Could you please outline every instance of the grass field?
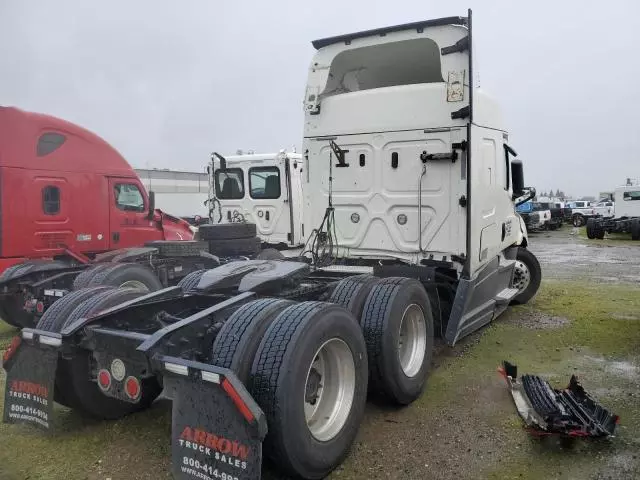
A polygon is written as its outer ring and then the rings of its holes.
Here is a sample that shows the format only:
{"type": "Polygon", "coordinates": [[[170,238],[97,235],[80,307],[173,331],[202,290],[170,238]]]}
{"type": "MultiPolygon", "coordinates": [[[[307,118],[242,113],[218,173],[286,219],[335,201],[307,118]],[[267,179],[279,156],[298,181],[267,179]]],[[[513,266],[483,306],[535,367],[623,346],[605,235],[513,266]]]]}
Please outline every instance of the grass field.
{"type": "MultiPolygon", "coordinates": [[[[579,282],[559,282],[547,281],[531,305],[514,308],[490,326],[452,348],[440,346],[435,359],[435,367],[424,395],[411,406],[401,409],[370,403],[357,441],[348,459],[331,477],[337,479],[395,478],[411,479],[434,478],[464,478],[519,479],[560,478],[582,479],[595,478],[640,479],[640,290],[634,285],[595,285],[579,282]],[[504,358],[518,364],[520,373],[535,373],[548,378],[554,386],[564,386],[572,374],[578,375],[586,389],[608,408],[622,417],[617,438],[600,441],[576,441],[570,444],[532,438],[524,430],[503,381],[495,371],[504,358]]],[[[62,407],[57,407],[56,433],[46,435],[30,427],[0,424],[0,480],[32,479],[146,479],[169,478],[170,403],[160,400],[148,411],[114,422],[91,422],[62,407]]],[[[0,348],[8,343],[14,331],[0,323],[0,348]]],[[[265,478],[279,478],[273,472],[265,471],[265,478]]]]}

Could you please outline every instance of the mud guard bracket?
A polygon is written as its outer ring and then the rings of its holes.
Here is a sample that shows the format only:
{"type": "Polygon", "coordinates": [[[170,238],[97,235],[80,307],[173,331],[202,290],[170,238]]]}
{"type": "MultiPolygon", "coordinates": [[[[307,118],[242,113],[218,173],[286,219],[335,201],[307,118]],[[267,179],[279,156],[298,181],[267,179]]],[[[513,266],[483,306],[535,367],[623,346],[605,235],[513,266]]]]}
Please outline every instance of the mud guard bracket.
{"type": "Polygon", "coordinates": [[[267,424],[264,414],[241,382],[230,370],[174,357],[160,356],[154,358],[155,367],[162,370],[166,394],[173,400],[172,419],[172,469],[174,478],[181,480],[192,480],[197,478],[252,480],[261,479],[262,442],[267,432],[267,424]]]}

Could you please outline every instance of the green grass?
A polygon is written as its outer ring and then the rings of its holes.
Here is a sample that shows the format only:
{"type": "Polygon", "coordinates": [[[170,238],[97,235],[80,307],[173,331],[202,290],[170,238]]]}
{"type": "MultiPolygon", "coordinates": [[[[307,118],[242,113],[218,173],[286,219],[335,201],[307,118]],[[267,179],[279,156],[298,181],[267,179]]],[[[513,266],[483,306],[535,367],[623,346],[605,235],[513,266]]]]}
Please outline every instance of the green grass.
{"type": "MultiPolygon", "coordinates": [[[[610,373],[608,361],[627,362],[640,370],[640,288],[627,285],[596,285],[580,282],[549,282],[545,282],[532,305],[514,308],[481,332],[454,349],[446,349],[438,358],[439,367],[432,373],[426,393],[408,410],[375,412],[380,418],[368,419],[384,430],[386,419],[410,415],[411,423],[406,428],[420,428],[413,423],[433,421],[434,415],[469,415],[476,424],[489,425],[505,441],[499,463],[486,463],[469,478],[517,479],[560,478],[591,478],[604,463],[618,461],[630,452],[640,452],[640,379],[610,373]],[[496,368],[506,359],[518,364],[521,372],[535,373],[547,377],[555,387],[566,384],[571,374],[579,374],[587,391],[597,391],[597,399],[622,417],[619,437],[605,442],[581,442],[570,448],[562,448],[532,438],[525,432],[502,383],[497,381],[496,368]],[[569,322],[560,329],[531,329],[518,325],[518,317],[536,312],[568,318],[569,322]],[[479,409],[477,405],[477,391],[498,396],[479,409]]],[[[0,478],[4,480],[31,479],[112,479],[168,478],[170,455],[170,410],[167,402],[159,402],[151,410],[114,422],[88,422],[75,413],[61,407],[57,408],[57,433],[46,435],[30,427],[0,424],[0,478]]],[[[372,461],[378,454],[357,447],[335,478],[346,479],[368,478],[363,466],[372,461]]],[[[7,342],[16,331],[0,324],[0,345],[7,342]]],[[[428,446],[421,444],[413,455],[424,455],[424,464],[433,463],[428,446]]],[[[395,474],[403,459],[393,459],[381,474],[395,474]]],[[[637,469],[640,461],[632,460],[632,468],[637,469]]]]}
{"type": "Polygon", "coordinates": [[[6,349],[9,344],[14,336],[18,333],[18,329],[9,325],[1,320],[0,321],[0,350],[6,349]]]}

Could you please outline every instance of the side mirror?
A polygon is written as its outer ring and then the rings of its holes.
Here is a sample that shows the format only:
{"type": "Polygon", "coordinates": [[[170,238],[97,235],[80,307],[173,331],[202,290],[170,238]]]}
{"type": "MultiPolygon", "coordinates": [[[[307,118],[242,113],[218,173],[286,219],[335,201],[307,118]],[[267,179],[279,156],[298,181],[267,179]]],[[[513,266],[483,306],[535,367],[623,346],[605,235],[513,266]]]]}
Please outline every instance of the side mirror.
{"type": "Polygon", "coordinates": [[[153,191],[149,191],[148,198],[149,202],[149,206],[148,219],[151,220],[154,218],[155,208],[155,192],[153,191]]]}
{"type": "Polygon", "coordinates": [[[525,191],[524,176],[523,169],[523,165],[521,160],[514,159],[511,163],[512,186],[514,199],[524,195],[525,191]]]}

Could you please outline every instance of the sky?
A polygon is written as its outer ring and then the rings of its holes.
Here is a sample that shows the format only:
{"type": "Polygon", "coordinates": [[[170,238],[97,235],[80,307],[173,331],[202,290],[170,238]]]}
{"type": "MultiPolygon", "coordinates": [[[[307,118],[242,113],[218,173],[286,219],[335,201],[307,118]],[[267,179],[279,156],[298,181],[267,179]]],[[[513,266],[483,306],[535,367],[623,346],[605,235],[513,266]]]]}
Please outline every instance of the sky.
{"type": "Polygon", "coordinates": [[[475,46],[481,86],[500,101],[510,133],[509,141],[525,164],[526,183],[542,191],[559,188],[575,196],[594,195],[624,183],[627,177],[640,178],[640,110],[640,88],[636,87],[640,72],[640,2],[611,0],[606,2],[565,0],[526,2],[511,0],[394,0],[250,1],[182,0],[90,1],[0,0],[0,104],[55,115],[88,128],[113,144],[133,166],[203,171],[212,150],[232,154],[238,149],[263,152],[301,146],[303,121],[302,101],[308,68],[314,51],[310,42],[317,38],[426,19],[465,14],[468,7],[473,8],[475,46]]]}

